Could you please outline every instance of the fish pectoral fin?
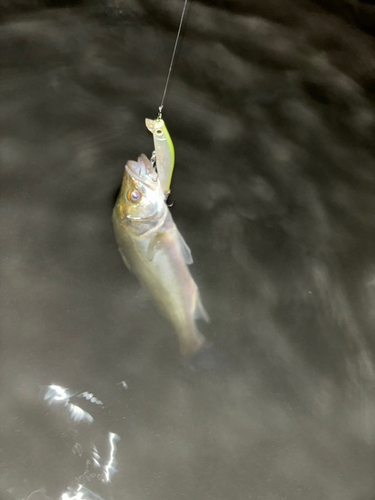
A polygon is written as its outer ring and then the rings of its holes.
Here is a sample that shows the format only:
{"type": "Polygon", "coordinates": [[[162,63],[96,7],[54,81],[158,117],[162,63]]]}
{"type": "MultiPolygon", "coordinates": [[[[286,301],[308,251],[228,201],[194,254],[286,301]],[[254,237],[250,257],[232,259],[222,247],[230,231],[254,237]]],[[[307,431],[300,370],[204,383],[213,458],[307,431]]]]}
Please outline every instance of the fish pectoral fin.
{"type": "Polygon", "coordinates": [[[147,256],[148,260],[152,261],[158,249],[160,249],[162,245],[162,235],[161,233],[157,233],[151,238],[147,251],[147,256]]]}
{"type": "Polygon", "coordinates": [[[202,303],[198,289],[196,292],[195,303],[195,307],[193,317],[194,315],[194,319],[200,319],[204,320],[209,323],[210,322],[210,318],[202,303]]]}
{"type": "Polygon", "coordinates": [[[191,265],[193,262],[191,251],[189,247],[180,232],[177,229],[177,236],[179,245],[182,255],[184,261],[187,265],[191,265]]]}

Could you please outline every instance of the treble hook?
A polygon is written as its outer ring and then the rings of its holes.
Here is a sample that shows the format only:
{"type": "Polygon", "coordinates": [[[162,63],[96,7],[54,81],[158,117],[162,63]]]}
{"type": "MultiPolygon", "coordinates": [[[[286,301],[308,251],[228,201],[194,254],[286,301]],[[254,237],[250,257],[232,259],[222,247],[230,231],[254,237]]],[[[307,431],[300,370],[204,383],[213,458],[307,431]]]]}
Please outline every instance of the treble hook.
{"type": "Polygon", "coordinates": [[[171,192],[170,189],[169,191],[165,193],[165,201],[167,205],[168,208],[174,207],[173,206],[175,202],[176,201],[172,201],[169,205],[169,203],[167,203],[168,198],[171,192]]]}
{"type": "Polygon", "coordinates": [[[157,172],[156,157],[156,153],[157,152],[153,151],[150,159],[151,164],[152,168],[154,168],[157,172]]]}

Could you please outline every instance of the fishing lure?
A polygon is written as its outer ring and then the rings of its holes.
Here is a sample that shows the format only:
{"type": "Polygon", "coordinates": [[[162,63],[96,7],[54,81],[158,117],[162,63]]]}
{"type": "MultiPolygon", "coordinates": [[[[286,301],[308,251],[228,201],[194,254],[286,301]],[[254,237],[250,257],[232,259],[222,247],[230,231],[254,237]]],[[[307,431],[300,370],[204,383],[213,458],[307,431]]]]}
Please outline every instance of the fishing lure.
{"type": "Polygon", "coordinates": [[[175,160],[174,146],[164,121],[162,118],[162,112],[172,70],[176,53],[178,42],[181,32],[184,17],[188,1],[189,0],[185,0],[173,51],[166,81],[157,119],[153,120],[146,118],[145,121],[147,129],[153,134],[154,146],[154,151],[151,160],[155,162],[161,186],[164,193],[165,199],[167,199],[170,193],[170,188],[175,160]]]}
{"type": "Polygon", "coordinates": [[[159,177],[160,184],[164,194],[166,200],[170,193],[170,188],[173,171],[174,168],[175,158],[174,146],[164,121],[160,116],[155,120],[146,118],[145,121],[147,129],[153,134],[155,158],[156,166],[159,177]]]}

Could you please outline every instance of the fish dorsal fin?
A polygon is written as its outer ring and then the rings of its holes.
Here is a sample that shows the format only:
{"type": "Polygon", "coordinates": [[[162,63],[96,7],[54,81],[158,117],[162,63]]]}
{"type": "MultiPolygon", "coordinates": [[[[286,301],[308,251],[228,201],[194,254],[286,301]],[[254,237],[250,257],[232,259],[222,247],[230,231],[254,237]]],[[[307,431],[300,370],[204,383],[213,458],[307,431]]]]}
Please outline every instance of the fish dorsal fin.
{"type": "Polygon", "coordinates": [[[184,261],[187,265],[191,265],[193,262],[191,251],[189,247],[180,232],[177,229],[177,236],[179,245],[182,255],[184,261]]]}
{"type": "Polygon", "coordinates": [[[147,253],[147,257],[149,261],[152,261],[158,249],[161,247],[162,243],[162,234],[160,233],[156,233],[151,239],[148,246],[147,253]]]}
{"type": "Polygon", "coordinates": [[[202,303],[198,289],[196,292],[195,303],[194,315],[194,319],[201,319],[209,323],[210,322],[210,318],[202,303]]]}

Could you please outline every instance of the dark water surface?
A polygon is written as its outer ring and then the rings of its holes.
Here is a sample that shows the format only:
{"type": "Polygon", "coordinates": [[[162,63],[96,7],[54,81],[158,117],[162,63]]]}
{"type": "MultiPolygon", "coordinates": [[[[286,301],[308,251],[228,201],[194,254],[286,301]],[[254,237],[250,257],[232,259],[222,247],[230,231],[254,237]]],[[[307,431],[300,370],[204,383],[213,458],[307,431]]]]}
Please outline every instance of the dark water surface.
{"type": "Polygon", "coordinates": [[[0,498],[6,500],[74,499],[79,500],[250,500],[370,500],[374,499],[375,441],[375,112],[374,103],[375,43],[371,33],[373,9],[369,3],[351,2],[352,10],[338,11],[340,2],[327,2],[328,11],[321,10],[322,2],[287,1],[192,2],[163,114],[177,150],[173,187],[173,218],[192,250],[195,263],[191,269],[212,322],[199,329],[230,362],[192,371],[180,355],[175,334],[142,287],[123,265],[114,240],[110,215],[127,160],[152,151],[152,139],[144,124],[144,117],[156,118],[183,1],[105,0],[52,8],[36,2],[2,2],[0,33],[1,219],[0,498]]]}

